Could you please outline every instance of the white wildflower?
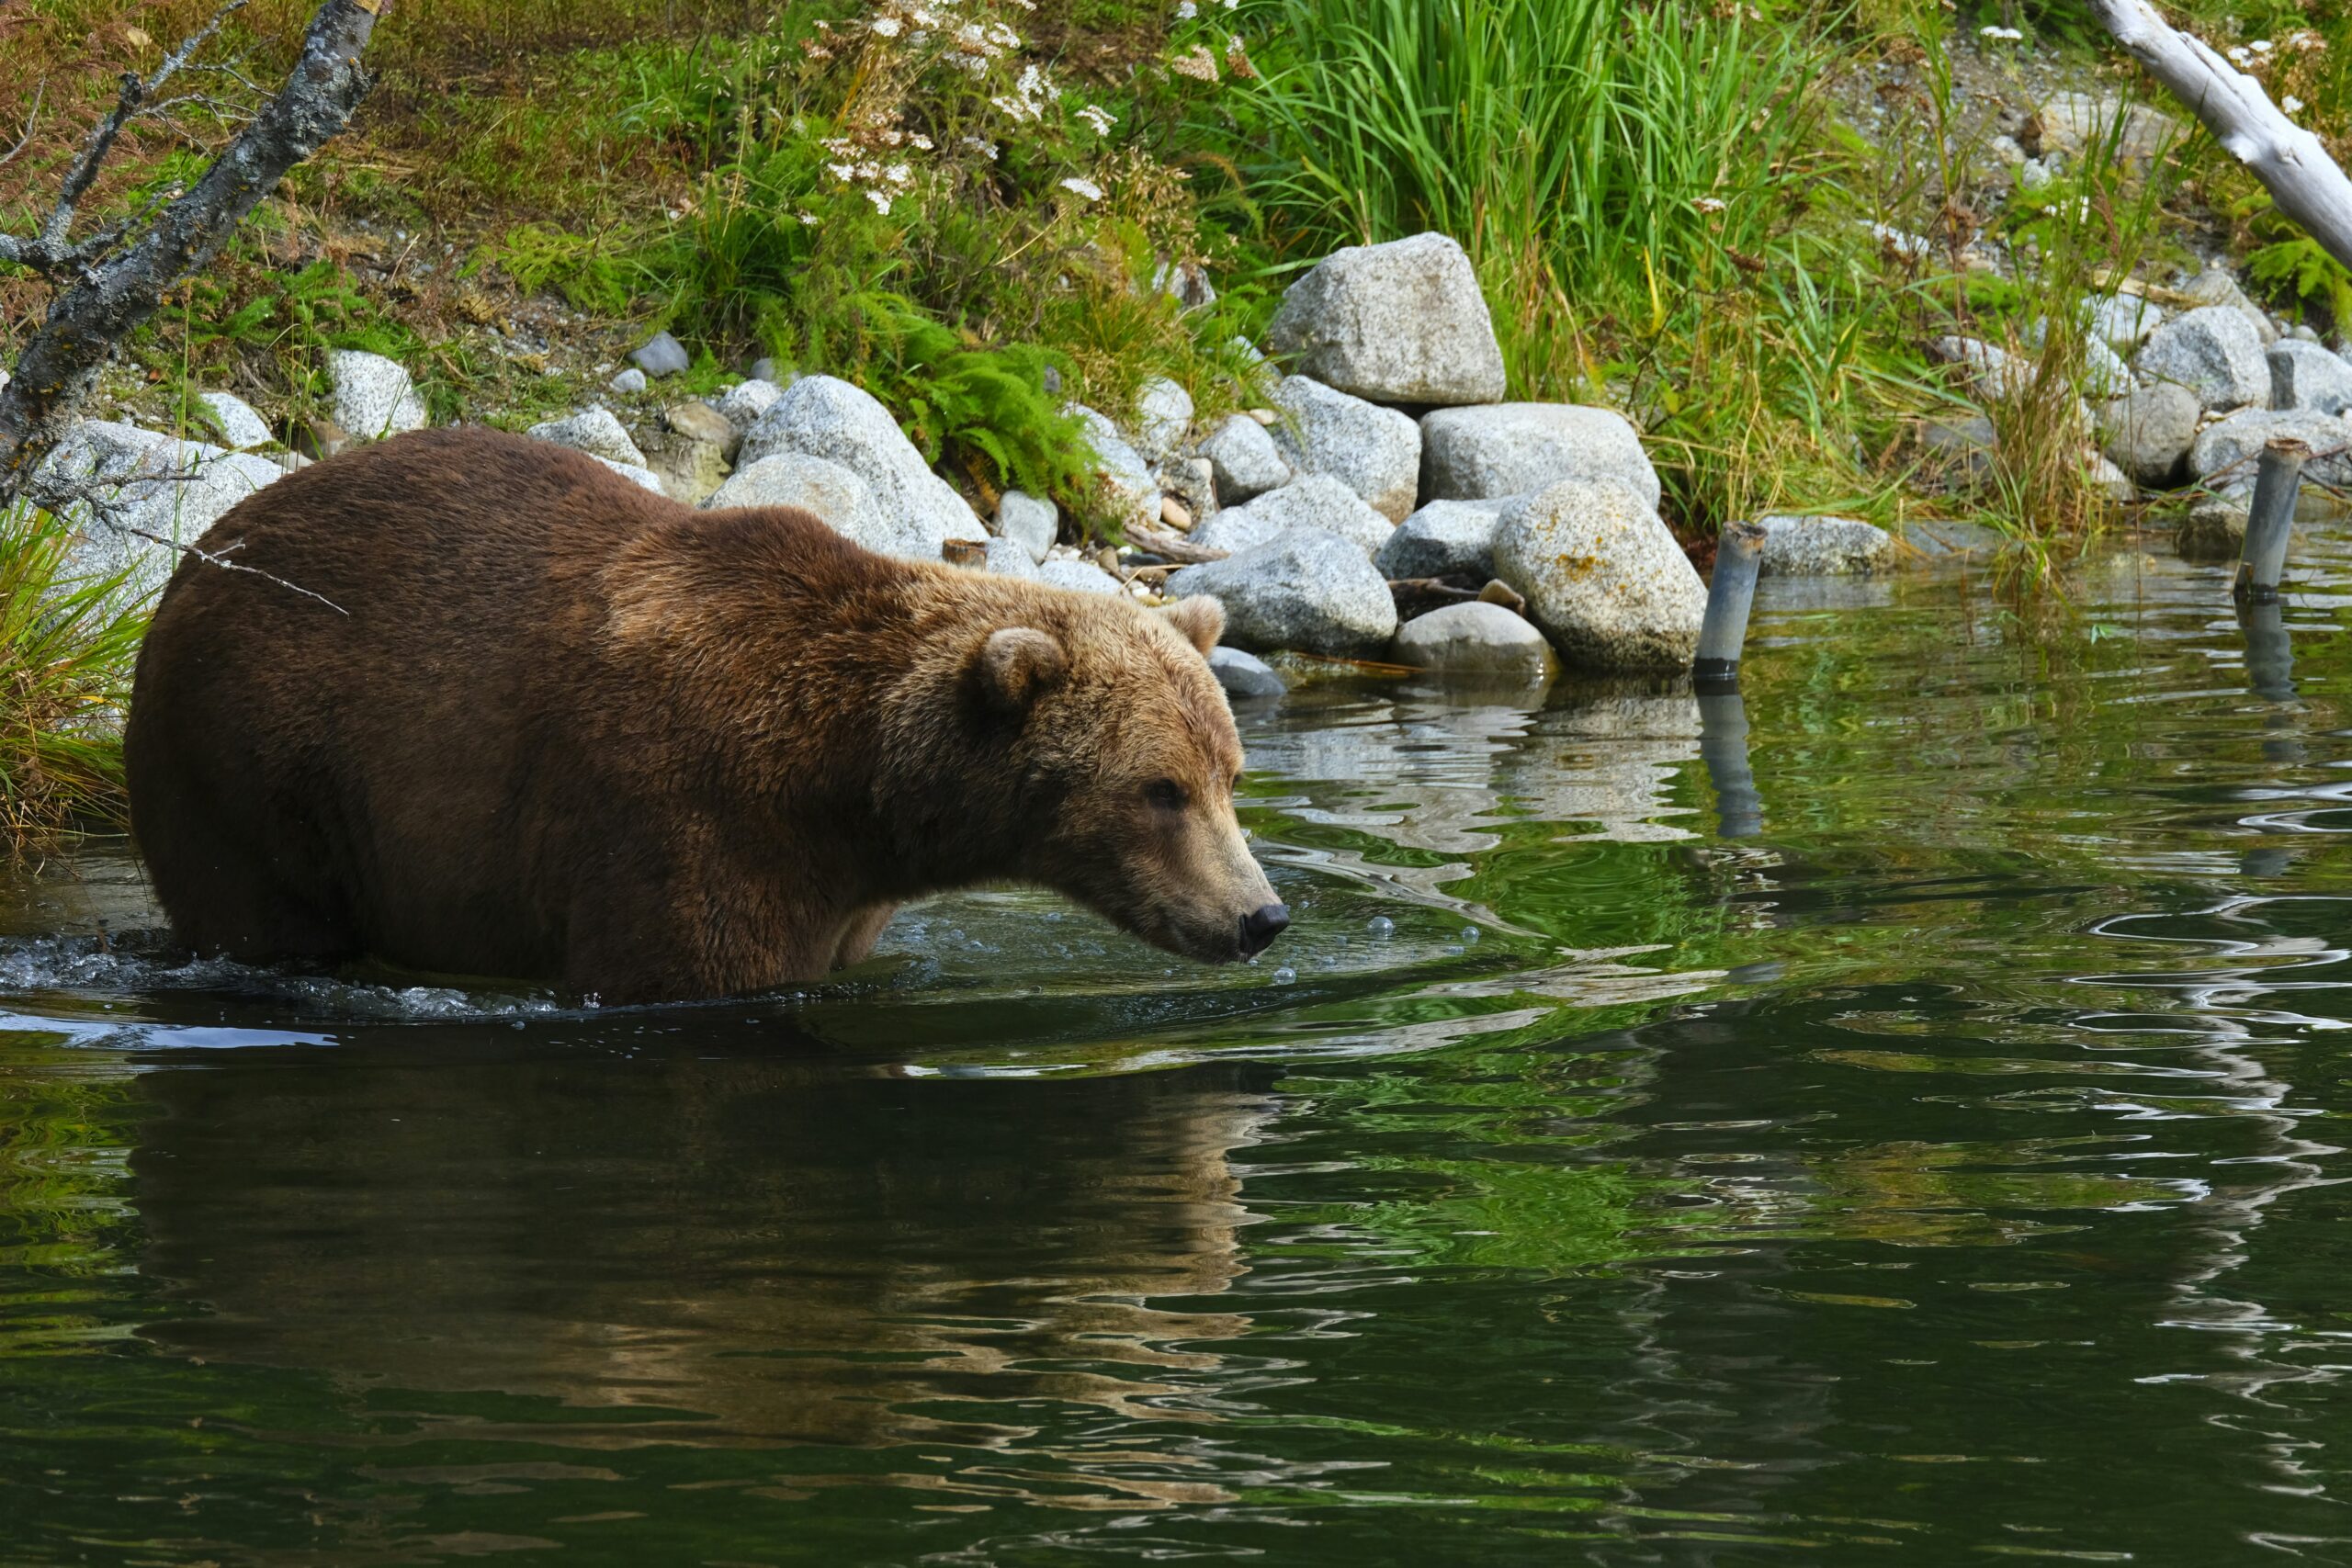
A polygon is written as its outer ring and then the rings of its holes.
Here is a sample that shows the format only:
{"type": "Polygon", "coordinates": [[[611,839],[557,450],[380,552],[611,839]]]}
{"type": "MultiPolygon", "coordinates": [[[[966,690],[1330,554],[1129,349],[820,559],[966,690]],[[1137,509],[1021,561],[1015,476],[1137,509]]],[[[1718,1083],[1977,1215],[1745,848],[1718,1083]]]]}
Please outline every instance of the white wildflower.
{"type": "Polygon", "coordinates": [[[1079,177],[1069,177],[1059,181],[1060,186],[1088,201],[1100,200],[1103,194],[1102,188],[1091,181],[1079,177]]]}
{"type": "Polygon", "coordinates": [[[2249,47],[2256,54],[2268,54],[2273,51],[2274,45],[2272,40],[2265,39],[2254,40],[2249,47]]]}
{"type": "Polygon", "coordinates": [[[910,17],[917,27],[923,28],[936,28],[939,25],[938,17],[931,12],[920,6],[910,12],[910,17]]]}
{"type": "Polygon", "coordinates": [[[985,57],[966,52],[957,51],[949,53],[945,58],[950,64],[978,78],[986,74],[989,62],[985,57]]]}
{"type": "Polygon", "coordinates": [[[908,164],[900,163],[891,165],[883,172],[883,177],[892,184],[903,187],[911,182],[911,171],[908,164]]]}
{"type": "Polygon", "coordinates": [[[2292,95],[2287,95],[2281,99],[2279,107],[2287,114],[2291,115],[2298,113],[2305,107],[2302,100],[2292,95]]]}
{"type": "Polygon", "coordinates": [[[934,144],[932,139],[921,133],[914,133],[910,138],[910,143],[919,150],[928,152],[933,149],[934,144]]]}
{"type": "Polygon", "coordinates": [[[816,214],[803,209],[797,213],[797,220],[803,226],[815,227],[819,225],[820,220],[816,214]]]}
{"type": "Polygon", "coordinates": [[[1175,14],[1179,20],[1190,20],[1197,17],[1198,12],[1196,0],[1181,0],[1175,14]]]}
{"type": "Polygon", "coordinates": [[[855,171],[854,166],[845,163],[828,164],[827,171],[834,179],[846,183],[854,178],[855,171]]]}
{"type": "Polygon", "coordinates": [[[868,190],[864,193],[874,205],[879,214],[887,215],[891,211],[892,199],[888,195],[877,190],[868,190]]]}
{"type": "Polygon", "coordinates": [[[1077,110],[1077,117],[1089,124],[1098,136],[1107,137],[1115,122],[1114,117],[1098,106],[1089,105],[1077,110]]]}
{"type": "Polygon", "coordinates": [[[1222,6],[1228,11],[1236,9],[1238,5],[1238,0],[1221,0],[1222,6]]]}
{"type": "Polygon", "coordinates": [[[883,17],[874,19],[869,25],[872,32],[885,38],[895,38],[901,32],[903,25],[897,17],[883,17]]]}
{"type": "Polygon", "coordinates": [[[987,39],[1001,51],[1016,50],[1022,46],[1023,40],[1018,33],[1009,27],[1000,22],[991,22],[986,31],[987,39]]]}
{"type": "Polygon", "coordinates": [[[1980,28],[1980,36],[1989,40],[2021,41],[2024,36],[2020,29],[1996,25],[1980,28]]]}
{"type": "Polygon", "coordinates": [[[1710,197],[1704,197],[1694,199],[1692,205],[1700,213],[1712,216],[1726,209],[1726,203],[1722,199],[1710,197]]]}
{"type": "Polygon", "coordinates": [[[2244,46],[2233,46],[2225,51],[2227,59],[2233,63],[2243,67],[2250,62],[2251,55],[2244,46]]]}
{"type": "Polygon", "coordinates": [[[978,152],[991,161],[997,160],[1000,149],[996,143],[973,136],[965,136],[958,144],[965,149],[978,152]]]}

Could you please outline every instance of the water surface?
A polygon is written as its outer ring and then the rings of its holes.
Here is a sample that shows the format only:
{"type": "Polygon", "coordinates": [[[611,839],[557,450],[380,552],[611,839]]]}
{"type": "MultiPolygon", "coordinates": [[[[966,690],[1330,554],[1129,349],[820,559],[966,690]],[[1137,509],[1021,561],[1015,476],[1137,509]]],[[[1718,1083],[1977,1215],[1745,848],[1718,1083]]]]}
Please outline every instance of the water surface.
{"type": "Polygon", "coordinates": [[[2127,554],[2083,572],[2068,604],[2015,601],[1959,572],[1860,585],[1766,584],[1740,709],[1662,684],[1555,690],[1546,703],[1371,683],[1317,686],[1240,715],[1253,770],[1245,817],[1297,922],[1264,960],[1225,971],[1180,966],[1039,896],[986,893],[904,914],[875,963],[831,986],[727,1006],[582,1012],[547,998],[174,964],[130,863],[100,850],[21,878],[0,904],[0,1552],[13,1563],[1539,1563],[2351,1562],[2352,1224],[2343,1121],[2352,1103],[2352,544],[2301,540],[2290,604],[2248,643],[2221,571],[2127,554]]]}

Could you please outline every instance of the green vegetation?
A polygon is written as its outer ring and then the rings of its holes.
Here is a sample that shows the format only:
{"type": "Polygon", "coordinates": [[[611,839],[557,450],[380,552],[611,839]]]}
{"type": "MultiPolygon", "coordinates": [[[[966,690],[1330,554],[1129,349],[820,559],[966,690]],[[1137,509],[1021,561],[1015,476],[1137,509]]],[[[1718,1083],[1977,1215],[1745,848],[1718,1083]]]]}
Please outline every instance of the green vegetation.
{"type": "Polygon", "coordinates": [[[143,611],[124,605],[119,577],[78,575],[69,561],[72,530],[51,513],[23,507],[0,519],[0,841],[19,851],[74,823],[120,818],[121,765],[117,726],[130,691],[132,665],[144,625],[143,611]]]}

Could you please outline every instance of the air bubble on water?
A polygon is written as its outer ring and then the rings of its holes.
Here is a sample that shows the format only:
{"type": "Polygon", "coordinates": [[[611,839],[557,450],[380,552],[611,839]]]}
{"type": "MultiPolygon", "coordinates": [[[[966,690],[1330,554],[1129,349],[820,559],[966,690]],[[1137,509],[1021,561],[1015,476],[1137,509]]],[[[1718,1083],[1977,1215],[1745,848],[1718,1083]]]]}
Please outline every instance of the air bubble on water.
{"type": "Polygon", "coordinates": [[[1466,944],[1476,944],[1480,939],[1481,932],[1474,926],[1465,926],[1460,933],[1461,941],[1466,944]]]}
{"type": "Polygon", "coordinates": [[[1275,969],[1270,981],[1276,986],[1286,986],[1294,983],[1296,977],[1295,970],[1287,965],[1275,969]]]}
{"type": "Polygon", "coordinates": [[[1375,916],[1368,923],[1367,930],[1373,939],[1384,941],[1393,937],[1396,928],[1394,921],[1386,916],[1375,916]]]}

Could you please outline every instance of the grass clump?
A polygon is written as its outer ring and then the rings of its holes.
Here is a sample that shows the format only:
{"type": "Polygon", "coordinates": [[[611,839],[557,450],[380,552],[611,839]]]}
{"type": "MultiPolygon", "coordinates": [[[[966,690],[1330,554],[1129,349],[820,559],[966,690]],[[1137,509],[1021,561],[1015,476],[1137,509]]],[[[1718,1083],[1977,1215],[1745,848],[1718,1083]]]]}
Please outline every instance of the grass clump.
{"type": "Polygon", "coordinates": [[[19,854],[69,829],[95,825],[120,827],[125,820],[119,723],[129,698],[134,660],[146,619],[144,610],[126,604],[120,576],[78,576],[72,559],[73,527],[50,513],[24,505],[0,516],[0,840],[19,854]]]}

